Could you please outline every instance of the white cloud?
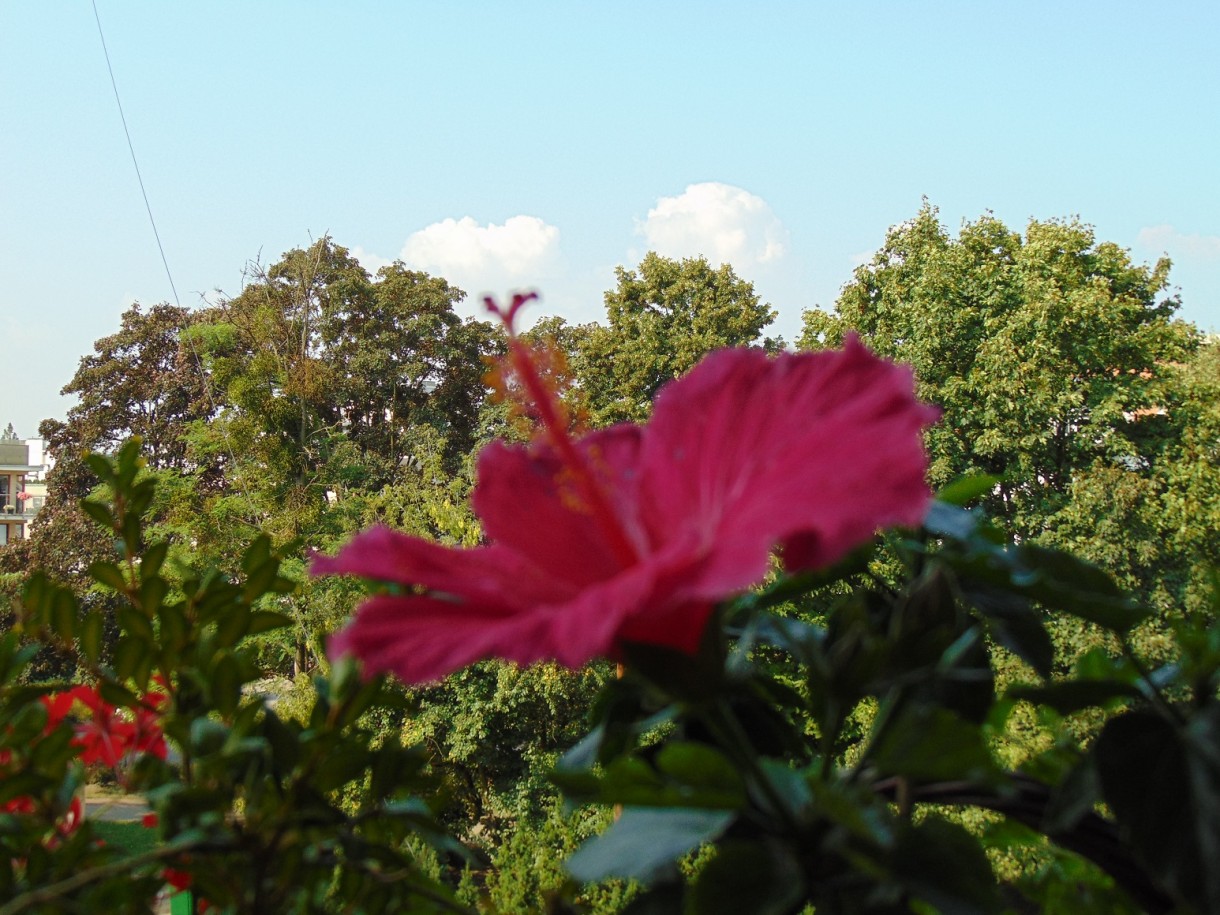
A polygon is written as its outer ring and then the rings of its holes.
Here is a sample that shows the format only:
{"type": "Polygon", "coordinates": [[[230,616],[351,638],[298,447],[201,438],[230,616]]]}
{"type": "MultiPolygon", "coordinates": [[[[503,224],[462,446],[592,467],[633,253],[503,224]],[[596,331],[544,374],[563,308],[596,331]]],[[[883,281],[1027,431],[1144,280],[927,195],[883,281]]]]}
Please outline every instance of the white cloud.
{"type": "Polygon", "coordinates": [[[849,255],[849,258],[853,272],[857,268],[870,264],[876,254],[876,249],[870,249],[849,255]]]}
{"type": "Polygon", "coordinates": [[[372,252],[370,252],[360,246],[354,246],[350,251],[351,256],[355,258],[368,273],[375,277],[380,268],[391,265],[392,261],[383,258],[372,252]]]}
{"type": "Polygon", "coordinates": [[[669,257],[706,256],[714,265],[728,263],[738,270],[779,260],[787,250],[788,232],[764,200],[740,188],[717,182],[706,182],[688,186],[680,196],[660,198],[645,220],[637,223],[637,233],[643,235],[650,249],[669,257]]]}
{"type": "Polygon", "coordinates": [[[450,217],[409,235],[401,253],[402,260],[410,266],[442,276],[473,294],[489,290],[500,294],[510,287],[533,284],[550,273],[558,257],[559,229],[537,217],[517,214],[500,225],[492,223],[481,225],[469,216],[456,220],[450,217]]]}
{"type": "Polygon", "coordinates": [[[1138,233],[1137,242],[1143,248],[1166,252],[1173,256],[1207,261],[1220,260],[1220,236],[1181,233],[1171,225],[1166,224],[1158,226],[1142,228],[1138,233]]]}

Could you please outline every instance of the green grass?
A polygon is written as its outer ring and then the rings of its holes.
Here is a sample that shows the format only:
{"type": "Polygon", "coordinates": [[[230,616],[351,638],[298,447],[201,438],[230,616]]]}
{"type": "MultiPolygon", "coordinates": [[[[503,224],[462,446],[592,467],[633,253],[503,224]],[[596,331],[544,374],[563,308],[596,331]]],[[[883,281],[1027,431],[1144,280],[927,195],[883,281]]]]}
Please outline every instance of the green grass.
{"type": "Polygon", "coordinates": [[[92,824],[95,835],[107,844],[123,850],[127,855],[135,855],[150,851],[157,847],[157,831],[146,827],[138,820],[127,822],[94,820],[92,824]]]}

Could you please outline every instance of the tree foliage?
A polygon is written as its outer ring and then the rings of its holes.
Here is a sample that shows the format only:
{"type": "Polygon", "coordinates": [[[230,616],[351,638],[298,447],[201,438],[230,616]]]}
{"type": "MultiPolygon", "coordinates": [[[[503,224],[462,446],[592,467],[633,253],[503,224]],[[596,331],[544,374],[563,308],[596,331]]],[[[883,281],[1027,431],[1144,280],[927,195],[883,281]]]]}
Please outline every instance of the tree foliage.
{"type": "Polygon", "coordinates": [[[1161,380],[1198,345],[1193,329],[1172,319],[1179,302],[1173,297],[1158,298],[1168,286],[1168,260],[1149,267],[1133,264],[1126,252],[1110,242],[1097,242],[1091,228],[1074,221],[1031,221],[1022,237],[990,215],[963,226],[956,240],[945,233],[934,208],[926,204],[915,218],[892,229],[870,263],[858,269],[838,300],[834,315],[807,310],[801,347],[835,346],[847,332],[856,331],[875,351],[913,365],[923,398],[944,408],[944,419],[928,433],[932,481],[942,484],[964,473],[987,473],[1000,479],[997,495],[986,503],[1017,530],[1036,534],[1067,500],[1076,476],[1095,465],[1130,466],[1146,459],[1155,428],[1143,418],[1158,406],[1161,380]]]}
{"type": "MultiPolygon", "coordinates": [[[[303,544],[328,550],[356,528],[379,522],[448,543],[478,544],[482,532],[467,505],[475,450],[492,435],[523,436],[483,384],[483,357],[503,351],[503,338],[487,324],[457,318],[460,289],[396,263],[372,276],[328,238],[252,272],[242,293],[194,313],[164,305],[125,313],[118,333],[100,340],[65,390],[81,397],[64,422],[43,425],[58,462],[34,539],[0,549],[0,585],[43,655],[7,636],[0,645],[0,808],[27,790],[38,811],[22,822],[0,810],[0,904],[136,911],[159,889],[163,865],[184,866],[230,911],[326,909],[339,893],[352,908],[416,911],[628,905],[622,884],[593,889],[576,881],[616,875],[646,883],[633,911],[801,911],[993,910],[1008,903],[1112,912],[1220,909],[1207,864],[1217,843],[1217,589],[1212,568],[1220,550],[1220,346],[1174,320],[1165,261],[1144,267],[1076,221],[1031,222],[1022,235],[985,216],[951,238],[926,206],[846,285],[834,315],[807,312],[801,346],[828,346],[855,330],[876,350],[915,365],[923,396],[946,410],[929,437],[935,482],[984,471],[966,490],[985,505],[971,516],[941,506],[920,532],[895,536],[866,574],[850,563],[817,580],[780,578],[769,590],[726,605],[699,657],[633,651],[622,680],[603,664],[578,673],[486,663],[409,696],[325,665],[325,640],[361,592],[354,582],[304,581],[303,544]],[[94,845],[88,828],[63,842],[54,830],[83,772],[66,733],[44,734],[34,698],[73,674],[105,683],[115,707],[134,710],[152,672],[167,675],[172,697],[165,733],[190,763],[178,771],[150,759],[133,771],[161,815],[161,851],[137,863],[94,845]],[[317,678],[298,677],[292,714],[253,694],[254,677],[319,666],[317,678]],[[594,732],[568,756],[556,778],[571,800],[602,806],[561,813],[544,773],[578,735],[591,708],[594,732]],[[89,461],[135,432],[145,439],[146,463],[89,461]],[[559,864],[618,804],[624,815],[563,871],[559,864]],[[1061,547],[1105,568],[1140,598],[1131,602],[1096,568],[1055,551],[1061,547]],[[1020,856],[1026,867],[995,875],[997,855],[1020,856]],[[1152,634],[1140,604],[1164,611],[1152,634]]],[[[657,389],[721,345],[779,345],[762,337],[774,314],[730,267],[649,255],[606,293],[607,322],[575,326],[546,318],[530,333],[567,353],[551,367],[575,418],[596,425],[646,417],[657,389]]]]}
{"type": "Polygon", "coordinates": [[[750,282],[738,278],[729,264],[714,269],[704,257],[675,260],[649,252],[636,269],[616,268],[617,286],[605,294],[607,324],[590,326],[580,342],[577,373],[592,407],[596,425],[625,420],[639,421],[648,415],[653,397],[664,383],[685,373],[710,351],[724,347],[760,344],[775,348],[779,342],[760,336],[776,315],[769,305],[761,302],[750,282]]]}

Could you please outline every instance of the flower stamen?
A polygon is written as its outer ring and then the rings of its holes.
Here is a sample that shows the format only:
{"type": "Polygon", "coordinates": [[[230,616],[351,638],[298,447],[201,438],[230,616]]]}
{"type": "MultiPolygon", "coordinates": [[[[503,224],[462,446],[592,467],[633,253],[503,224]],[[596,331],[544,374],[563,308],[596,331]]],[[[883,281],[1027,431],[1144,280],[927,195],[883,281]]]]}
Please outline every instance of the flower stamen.
{"type": "Polygon", "coordinates": [[[581,499],[582,505],[599,525],[617,559],[626,566],[637,564],[641,556],[612,505],[605,488],[594,469],[577,448],[569,432],[566,411],[552,387],[546,383],[538,369],[534,352],[517,334],[514,324],[516,315],[524,304],[537,298],[537,293],[515,294],[509,307],[502,310],[491,297],[485,297],[484,303],[488,310],[499,318],[508,336],[509,362],[528,398],[533,402],[539,422],[548,442],[554,449],[581,499]]]}

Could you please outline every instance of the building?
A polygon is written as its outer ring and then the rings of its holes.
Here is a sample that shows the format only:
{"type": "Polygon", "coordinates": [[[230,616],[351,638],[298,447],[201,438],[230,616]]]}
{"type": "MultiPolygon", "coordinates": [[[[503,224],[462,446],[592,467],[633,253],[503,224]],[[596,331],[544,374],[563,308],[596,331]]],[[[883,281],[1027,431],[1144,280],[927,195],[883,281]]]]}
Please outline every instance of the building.
{"type": "Polygon", "coordinates": [[[30,446],[17,438],[10,423],[6,430],[0,434],[0,545],[26,537],[28,533],[28,526],[42,506],[45,490],[36,485],[27,488],[27,480],[41,482],[42,466],[30,463],[30,446]]]}

